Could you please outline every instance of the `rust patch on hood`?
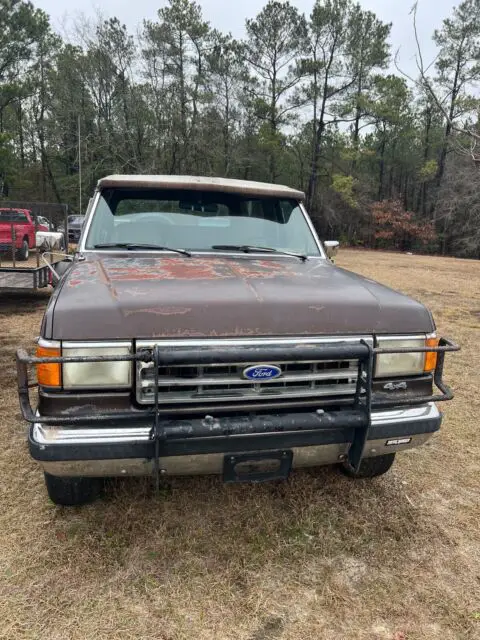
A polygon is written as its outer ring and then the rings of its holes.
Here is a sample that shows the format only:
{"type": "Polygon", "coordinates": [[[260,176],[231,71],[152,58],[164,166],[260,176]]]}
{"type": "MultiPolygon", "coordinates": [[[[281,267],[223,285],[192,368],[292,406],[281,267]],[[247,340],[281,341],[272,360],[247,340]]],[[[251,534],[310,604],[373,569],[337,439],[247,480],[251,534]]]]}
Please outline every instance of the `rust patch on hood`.
{"type": "Polygon", "coordinates": [[[189,258],[165,257],[117,258],[108,257],[92,262],[77,264],[68,283],[69,288],[95,283],[101,270],[104,274],[107,282],[129,282],[163,280],[215,280],[229,278],[254,279],[274,278],[280,276],[293,276],[298,275],[295,265],[286,260],[275,261],[269,260],[251,260],[251,259],[231,261],[226,258],[198,257],[189,258]]]}
{"type": "Polygon", "coordinates": [[[99,264],[96,260],[95,262],[84,262],[75,264],[73,268],[72,273],[68,281],[68,286],[73,288],[88,284],[95,283],[99,276],[99,264]]]}

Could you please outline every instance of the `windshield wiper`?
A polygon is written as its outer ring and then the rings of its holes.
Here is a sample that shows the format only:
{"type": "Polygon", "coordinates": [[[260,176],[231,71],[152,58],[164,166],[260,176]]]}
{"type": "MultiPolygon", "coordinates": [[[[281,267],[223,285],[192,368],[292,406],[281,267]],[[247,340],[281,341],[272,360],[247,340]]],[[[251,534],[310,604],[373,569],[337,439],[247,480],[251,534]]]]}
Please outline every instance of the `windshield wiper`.
{"type": "Polygon", "coordinates": [[[274,253],[298,258],[305,262],[308,258],[306,255],[282,250],[269,247],[258,246],[252,245],[215,245],[210,248],[214,250],[225,251],[237,251],[247,253],[253,253],[257,252],[262,253],[274,253]]]}
{"type": "Polygon", "coordinates": [[[95,244],[93,248],[96,249],[119,248],[130,250],[140,250],[144,249],[148,250],[169,251],[178,253],[186,256],[191,257],[192,255],[189,251],[182,249],[173,248],[154,244],[142,243],[101,243],[99,244],[95,244]]]}

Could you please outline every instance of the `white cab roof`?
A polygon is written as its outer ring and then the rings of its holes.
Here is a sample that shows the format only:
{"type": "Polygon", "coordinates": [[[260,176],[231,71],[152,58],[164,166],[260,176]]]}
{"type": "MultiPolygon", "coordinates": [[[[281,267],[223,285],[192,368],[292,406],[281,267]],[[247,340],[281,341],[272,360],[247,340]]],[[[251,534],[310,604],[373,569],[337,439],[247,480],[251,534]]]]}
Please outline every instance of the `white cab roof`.
{"type": "Polygon", "coordinates": [[[300,200],[304,200],[305,194],[301,191],[281,185],[250,181],[212,177],[163,175],[111,175],[98,180],[97,189],[112,188],[148,188],[171,189],[183,189],[195,191],[213,191],[258,196],[274,196],[300,200]]]}

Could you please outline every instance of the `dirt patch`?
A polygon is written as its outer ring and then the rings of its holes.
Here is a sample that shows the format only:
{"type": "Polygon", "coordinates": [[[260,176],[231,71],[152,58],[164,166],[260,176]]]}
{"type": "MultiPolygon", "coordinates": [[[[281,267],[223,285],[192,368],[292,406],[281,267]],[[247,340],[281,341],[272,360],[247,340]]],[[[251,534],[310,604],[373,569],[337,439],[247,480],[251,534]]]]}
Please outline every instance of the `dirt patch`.
{"type": "Polygon", "coordinates": [[[449,358],[445,374],[456,390],[456,400],[446,406],[444,427],[428,446],[400,455],[392,471],[380,480],[353,482],[331,469],[295,473],[286,485],[224,486],[217,478],[176,478],[160,498],[152,497],[149,479],[112,481],[104,499],[88,507],[70,510],[54,507],[47,499],[40,470],[29,457],[16,397],[13,358],[16,345],[28,346],[37,334],[48,295],[0,297],[0,427],[3,438],[0,460],[3,481],[0,485],[0,639],[141,640],[295,640],[468,640],[480,637],[480,495],[478,476],[480,449],[478,430],[480,374],[479,324],[472,313],[480,308],[480,262],[342,250],[337,263],[424,300],[433,310],[440,333],[458,339],[464,351],[449,358]]]}

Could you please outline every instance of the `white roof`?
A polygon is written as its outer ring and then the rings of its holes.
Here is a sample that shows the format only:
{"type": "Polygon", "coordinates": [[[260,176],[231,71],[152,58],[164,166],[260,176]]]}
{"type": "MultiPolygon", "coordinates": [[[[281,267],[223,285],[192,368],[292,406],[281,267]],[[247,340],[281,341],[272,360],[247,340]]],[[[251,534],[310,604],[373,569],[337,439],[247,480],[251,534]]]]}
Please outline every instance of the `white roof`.
{"type": "Polygon", "coordinates": [[[247,195],[287,197],[293,199],[304,200],[305,194],[301,191],[281,185],[260,182],[212,177],[165,175],[111,175],[98,180],[97,188],[115,187],[181,189],[197,191],[205,190],[221,192],[236,193],[247,195]]]}

